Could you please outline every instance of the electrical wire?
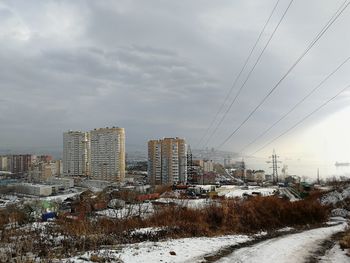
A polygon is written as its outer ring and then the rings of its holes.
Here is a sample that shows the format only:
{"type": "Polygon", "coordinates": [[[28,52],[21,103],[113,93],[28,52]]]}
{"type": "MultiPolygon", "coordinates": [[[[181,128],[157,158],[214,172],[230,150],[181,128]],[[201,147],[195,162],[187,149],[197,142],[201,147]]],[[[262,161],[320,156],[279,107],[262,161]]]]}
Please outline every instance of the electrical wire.
{"type": "Polygon", "coordinates": [[[312,41],[308,46],[306,49],[298,58],[282,77],[273,87],[268,93],[259,103],[249,114],[236,128],[222,143],[218,145],[217,149],[219,149],[236,134],[239,129],[243,126],[264,103],[272,94],[279,86],[283,81],[290,73],[296,66],[305,56],[310,50],[325,33],[334,23],[349,5],[350,3],[346,1],[341,5],[340,12],[339,9],[337,11],[326,24],[323,28],[312,41]],[[347,2],[345,5],[344,4],[346,2],[347,2]]]}
{"type": "Polygon", "coordinates": [[[212,132],[204,145],[205,148],[207,146],[209,142],[217,131],[218,129],[225,119],[228,113],[231,109],[234,104],[241,93],[246,84],[250,78],[251,75],[254,71],[257,65],[260,61],[268,46],[276,32],[291,6],[294,0],[291,0],[288,5],[279,21],[275,27],[264,47],[257,58],[253,66],[250,70],[241,86],[236,94],[236,95],[229,106],[212,132]]]}
{"type": "Polygon", "coordinates": [[[265,130],[260,134],[253,140],[239,151],[241,153],[270,131],[275,126],[289,115],[300,105],[315,92],[320,88],[322,87],[324,83],[338,71],[350,60],[350,56],[349,56],[339,65],[330,73],[315,87],[299,101],[288,111],[281,117],[265,130]]]}
{"type": "Polygon", "coordinates": [[[224,106],[230,97],[232,92],[245,69],[252,55],[256,48],[272,17],[280,1],[281,0],[277,0],[268,18],[259,34],[244,63],[239,73],[236,77],[230,89],[223,102],[219,108],[210,124],[207,128],[203,136],[201,137],[196,146],[199,147],[202,142],[207,135],[209,131],[212,127],[217,119],[221,111],[223,110],[224,106]]]}
{"type": "Polygon", "coordinates": [[[349,84],[335,95],[323,103],[310,113],[306,115],[306,116],[296,123],[279,135],[271,140],[260,148],[251,154],[249,155],[251,156],[262,150],[272,143],[280,138],[298,126],[310,117],[321,109],[335,99],[350,87],[350,84],[349,84]]]}

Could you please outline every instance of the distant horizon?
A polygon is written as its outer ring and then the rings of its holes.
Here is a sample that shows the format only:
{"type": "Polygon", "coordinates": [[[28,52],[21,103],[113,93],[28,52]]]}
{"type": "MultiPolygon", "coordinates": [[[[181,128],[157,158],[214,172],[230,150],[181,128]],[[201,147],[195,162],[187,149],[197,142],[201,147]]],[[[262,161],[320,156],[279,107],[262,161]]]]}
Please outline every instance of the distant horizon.
{"type": "Polygon", "coordinates": [[[91,130],[96,127],[117,126],[125,128],[127,151],[145,151],[148,139],[176,136],[183,138],[194,148],[214,148],[238,153],[244,157],[252,155],[257,158],[250,162],[265,167],[263,160],[275,150],[284,158],[302,161],[287,163],[291,170],[300,172],[301,165],[310,174],[319,167],[327,174],[334,174],[332,163],[350,161],[350,106],[349,78],[350,67],[348,26],[350,22],[349,9],[342,1],[239,1],[141,1],[51,1],[36,2],[4,0],[0,4],[0,88],[1,92],[0,105],[0,148],[4,150],[60,153],[62,146],[62,132],[69,130],[91,130]]]}
{"type": "MultiPolygon", "coordinates": [[[[315,180],[317,177],[317,170],[319,170],[320,178],[324,180],[328,178],[344,176],[350,178],[350,167],[336,167],[336,162],[329,162],[317,163],[309,164],[306,160],[306,162],[299,159],[293,159],[283,156],[281,156],[282,163],[280,164],[279,173],[284,165],[288,165],[288,173],[291,175],[295,175],[308,178],[311,180],[315,180]]],[[[260,169],[264,170],[266,174],[271,174],[272,172],[270,165],[265,162],[269,160],[269,156],[266,156],[266,158],[260,157],[255,157],[245,158],[237,154],[237,153],[225,151],[218,151],[222,153],[222,154],[229,153],[233,155],[232,161],[241,161],[242,157],[245,161],[248,169],[258,170],[260,169]]],[[[44,154],[51,155],[57,160],[62,158],[62,151],[53,152],[51,151],[40,151],[36,152],[32,151],[18,151],[6,152],[2,149],[0,149],[0,155],[13,154],[29,154],[40,155],[44,154]]],[[[140,158],[140,156],[135,156],[139,154],[143,155],[140,160],[147,160],[147,150],[128,150],[128,147],[126,147],[126,153],[128,157],[133,159],[137,157],[140,158]]],[[[205,151],[205,149],[192,149],[192,152],[205,151]]],[[[223,164],[225,156],[222,156],[221,164],[223,164]]]]}

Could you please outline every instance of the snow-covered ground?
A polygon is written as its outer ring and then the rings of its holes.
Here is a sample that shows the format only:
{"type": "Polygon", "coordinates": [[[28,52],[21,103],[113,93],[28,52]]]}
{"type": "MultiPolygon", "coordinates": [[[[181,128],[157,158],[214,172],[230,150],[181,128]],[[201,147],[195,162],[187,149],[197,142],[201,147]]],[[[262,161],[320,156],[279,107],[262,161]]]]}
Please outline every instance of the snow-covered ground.
{"type": "Polygon", "coordinates": [[[342,224],[329,227],[319,228],[296,234],[292,234],[267,240],[250,247],[245,247],[237,250],[228,256],[221,259],[218,262],[224,263],[229,262],[260,263],[267,262],[275,262],[296,263],[303,262],[317,250],[322,242],[336,233],[344,230],[347,225],[346,223],[342,223],[342,224]]]}
{"type": "Polygon", "coordinates": [[[250,185],[248,189],[243,189],[239,186],[228,185],[226,186],[222,186],[219,188],[217,188],[218,194],[219,196],[223,196],[231,198],[238,197],[243,197],[243,194],[247,194],[252,195],[254,191],[255,192],[259,192],[262,196],[266,196],[273,195],[277,188],[269,187],[261,187],[251,186],[250,185]]]}
{"type": "MultiPolygon", "coordinates": [[[[80,256],[75,257],[63,262],[91,262],[91,256],[95,255],[105,258],[109,258],[112,262],[119,260],[126,263],[171,262],[186,262],[190,263],[203,262],[205,256],[214,255],[222,249],[243,243],[254,239],[254,236],[238,235],[229,235],[218,237],[211,237],[173,239],[157,242],[143,242],[134,244],[124,245],[117,248],[86,253],[80,256]]],[[[341,224],[310,230],[295,234],[290,234],[260,242],[252,246],[248,246],[238,249],[231,254],[218,260],[217,262],[256,262],[260,263],[269,262],[278,262],[297,263],[302,262],[312,256],[317,250],[322,242],[334,234],[344,230],[347,225],[344,220],[341,224]]],[[[323,262],[349,262],[344,253],[337,247],[335,247],[322,258],[323,262]]],[[[150,231],[157,231],[157,229],[150,229],[150,231]]],[[[264,235],[267,233],[262,233],[259,235],[264,235]]]]}
{"type": "Polygon", "coordinates": [[[82,193],[82,191],[78,192],[64,194],[61,194],[53,196],[43,197],[39,199],[43,200],[52,201],[56,201],[61,202],[68,198],[71,198],[76,196],[82,193]]]}
{"type": "MultiPolygon", "coordinates": [[[[154,213],[155,205],[149,202],[149,203],[130,204],[120,209],[106,209],[95,213],[99,215],[113,218],[119,218],[119,219],[132,217],[136,216],[140,216],[144,218],[154,213]]],[[[195,209],[199,209],[208,205],[213,201],[210,199],[187,199],[165,198],[161,198],[156,200],[157,202],[165,204],[174,204],[191,208],[195,209]]]]}
{"type": "Polygon", "coordinates": [[[19,202],[20,202],[20,200],[17,196],[11,195],[1,195],[0,198],[0,208],[3,208],[7,206],[8,205],[15,204],[19,202]]]}
{"type": "Polygon", "coordinates": [[[212,199],[185,199],[167,198],[160,198],[156,200],[158,202],[167,204],[168,203],[173,203],[177,205],[190,208],[197,209],[203,208],[212,203],[212,199]]]}
{"type": "Polygon", "coordinates": [[[154,209],[152,203],[142,203],[138,204],[130,204],[120,209],[108,209],[96,212],[96,214],[101,215],[99,216],[104,216],[112,218],[125,219],[131,217],[140,216],[144,218],[148,216],[154,212],[154,209]]]}
{"type": "Polygon", "coordinates": [[[349,263],[350,261],[350,257],[346,255],[346,251],[341,249],[339,245],[340,244],[337,244],[332,248],[323,256],[319,259],[319,262],[324,263],[349,263]]]}
{"type": "MultiPolygon", "coordinates": [[[[205,237],[197,238],[186,238],[156,242],[145,242],[123,246],[120,249],[100,251],[98,255],[106,256],[113,260],[120,259],[125,263],[138,263],[171,262],[199,262],[206,254],[215,252],[220,249],[220,248],[245,242],[250,240],[251,238],[245,235],[229,235],[225,236],[212,238],[205,237]]],[[[91,255],[96,255],[96,253],[92,252],[91,253],[87,253],[79,257],[72,258],[70,262],[89,262],[91,255]]]]}
{"type": "Polygon", "coordinates": [[[334,205],[337,203],[342,201],[347,198],[350,198],[350,187],[348,187],[339,192],[337,190],[330,192],[325,195],[321,197],[321,204],[326,205],[334,205]]]}

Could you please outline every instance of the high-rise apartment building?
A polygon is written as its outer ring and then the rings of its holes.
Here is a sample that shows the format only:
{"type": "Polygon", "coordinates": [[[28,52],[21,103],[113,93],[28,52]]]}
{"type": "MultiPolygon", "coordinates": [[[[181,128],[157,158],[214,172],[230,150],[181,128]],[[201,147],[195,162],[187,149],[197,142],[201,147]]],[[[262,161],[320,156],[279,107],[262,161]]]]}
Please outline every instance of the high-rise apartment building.
{"type": "Polygon", "coordinates": [[[124,181],[125,177],[125,132],[123,128],[114,127],[110,128],[105,128],[94,129],[90,132],[91,140],[91,178],[93,179],[113,181],[124,181]]]}
{"type": "Polygon", "coordinates": [[[90,166],[89,162],[90,158],[90,142],[89,133],[78,131],[68,131],[63,134],[63,172],[64,176],[89,176],[90,172],[90,166]]]}
{"type": "Polygon", "coordinates": [[[7,156],[0,156],[0,171],[8,171],[8,160],[7,156]]]}
{"type": "Polygon", "coordinates": [[[185,183],[187,180],[186,150],[185,139],[175,138],[166,138],[159,140],[150,140],[148,143],[148,175],[150,184],[155,185],[168,185],[181,182],[181,183],[185,183]]]}
{"type": "Polygon", "coordinates": [[[9,171],[18,176],[22,176],[28,173],[35,159],[35,156],[30,154],[21,154],[17,155],[8,155],[6,156],[7,162],[7,171],[9,171]]]}

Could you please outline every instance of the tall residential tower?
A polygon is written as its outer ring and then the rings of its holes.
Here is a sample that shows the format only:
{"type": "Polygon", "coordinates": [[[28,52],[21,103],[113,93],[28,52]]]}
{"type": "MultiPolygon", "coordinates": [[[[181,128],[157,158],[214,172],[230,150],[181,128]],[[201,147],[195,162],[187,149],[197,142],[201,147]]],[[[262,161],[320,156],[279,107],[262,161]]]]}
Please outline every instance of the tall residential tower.
{"type": "Polygon", "coordinates": [[[184,183],[187,181],[186,150],[186,146],[185,139],[175,138],[166,138],[159,140],[150,140],[148,143],[148,170],[149,182],[153,185],[170,185],[176,183],[184,183]]]}
{"type": "Polygon", "coordinates": [[[116,127],[111,128],[103,128],[95,129],[90,132],[91,140],[91,178],[95,179],[113,181],[123,181],[125,177],[125,133],[124,128],[120,128],[116,127]]]}
{"type": "Polygon", "coordinates": [[[90,156],[90,142],[89,133],[78,131],[68,131],[63,134],[63,172],[64,176],[84,176],[88,177],[90,173],[90,166],[89,162],[90,156]]]}

